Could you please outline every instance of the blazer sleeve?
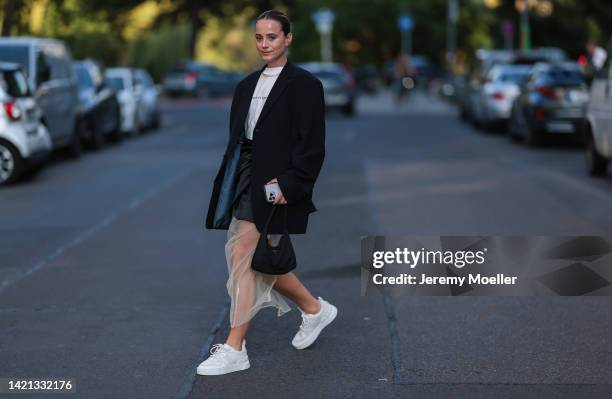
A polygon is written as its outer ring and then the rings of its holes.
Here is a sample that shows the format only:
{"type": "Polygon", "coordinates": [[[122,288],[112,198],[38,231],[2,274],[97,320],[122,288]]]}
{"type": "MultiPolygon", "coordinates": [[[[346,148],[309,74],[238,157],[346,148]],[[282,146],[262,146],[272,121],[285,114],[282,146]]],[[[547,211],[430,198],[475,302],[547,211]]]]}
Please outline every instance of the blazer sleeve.
{"type": "Polygon", "coordinates": [[[291,166],[283,173],[276,178],[287,203],[294,203],[312,195],[313,188],[322,166],[325,155],[325,108],[323,87],[319,79],[302,79],[298,84],[298,92],[302,101],[298,101],[294,110],[294,119],[297,129],[297,140],[293,148],[291,159],[291,166]]]}

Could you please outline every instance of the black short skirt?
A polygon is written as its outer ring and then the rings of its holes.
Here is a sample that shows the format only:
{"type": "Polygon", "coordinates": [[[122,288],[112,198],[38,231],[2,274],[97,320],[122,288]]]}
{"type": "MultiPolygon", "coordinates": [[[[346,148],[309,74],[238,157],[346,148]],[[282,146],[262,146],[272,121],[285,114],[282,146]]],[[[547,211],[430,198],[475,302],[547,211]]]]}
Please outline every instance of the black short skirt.
{"type": "Polygon", "coordinates": [[[243,137],[241,143],[240,157],[238,165],[236,191],[233,200],[233,216],[238,219],[254,222],[253,212],[250,200],[252,160],[252,140],[243,137]]]}

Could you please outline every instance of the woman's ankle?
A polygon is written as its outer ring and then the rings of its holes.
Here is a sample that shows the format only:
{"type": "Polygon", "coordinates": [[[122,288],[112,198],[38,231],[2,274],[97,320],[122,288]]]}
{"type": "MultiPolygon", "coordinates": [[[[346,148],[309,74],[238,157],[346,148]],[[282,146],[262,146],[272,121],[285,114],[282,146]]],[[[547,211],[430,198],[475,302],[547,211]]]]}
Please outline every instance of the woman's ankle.
{"type": "Polygon", "coordinates": [[[317,299],[316,298],[315,302],[307,307],[302,308],[302,311],[307,314],[316,314],[320,312],[321,308],[321,304],[319,300],[317,299]]]}
{"type": "Polygon", "coordinates": [[[242,342],[237,341],[228,339],[225,343],[233,348],[238,351],[242,351],[242,346],[243,348],[242,342]]]}

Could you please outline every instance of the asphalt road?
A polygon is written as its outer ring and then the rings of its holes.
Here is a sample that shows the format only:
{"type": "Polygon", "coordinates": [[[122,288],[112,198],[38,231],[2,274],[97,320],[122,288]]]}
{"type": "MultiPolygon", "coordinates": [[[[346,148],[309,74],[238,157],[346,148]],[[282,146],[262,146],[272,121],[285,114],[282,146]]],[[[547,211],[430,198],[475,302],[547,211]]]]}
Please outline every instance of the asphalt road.
{"type": "Polygon", "coordinates": [[[367,235],[603,235],[612,233],[612,177],[595,180],[586,176],[581,149],[560,143],[534,151],[497,134],[482,133],[460,122],[454,109],[435,99],[419,95],[398,108],[384,96],[361,99],[355,119],[329,112],[327,120],[327,157],[313,197],[319,211],[311,215],[308,234],[293,238],[298,257],[297,273],[311,290],[339,307],[339,316],[312,348],[297,352],[289,344],[300,323],[298,309],[278,318],[271,308],[258,313],[246,338],[252,367],[248,371],[216,377],[195,377],[195,369],[213,343],[222,342],[227,332],[227,269],[224,253],[225,233],[203,229],[211,187],[227,138],[228,101],[179,100],[165,103],[163,129],[86,156],[77,162],[59,158],[26,183],[0,190],[0,377],[75,377],[78,398],[130,397],[137,398],[364,397],[583,398],[612,397],[612,301],[607,297],[472,298],[360,296],[360,237],[367,235]]]}

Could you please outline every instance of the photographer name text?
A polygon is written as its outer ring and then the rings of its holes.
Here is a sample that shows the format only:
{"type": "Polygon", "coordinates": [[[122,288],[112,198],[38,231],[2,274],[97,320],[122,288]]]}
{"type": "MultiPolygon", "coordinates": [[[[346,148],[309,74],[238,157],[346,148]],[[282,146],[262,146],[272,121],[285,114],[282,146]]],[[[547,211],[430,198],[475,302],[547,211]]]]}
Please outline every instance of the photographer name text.
{"type": "MultiPolygon", "coordinates": [[[[462,250],[456,251],[428,250],[424,248],[417,250],[405,248],[397,248],[393,251],[375,251],[372,255],[372,268],[380,269],[389,264],[404,265],[411,270],[421,265],[439,265],[450,266],[460,269],[472,265],[483,265],[486,261],[487,248],[477,251],[462,250]]],[[[403,273],[395,276],[387,276],[382,273],[376,273],[372,275],[373,283],[379,285],[452,285],[463,286],[466,282],[470,285],[516,285],[518,277],[505,275],[501,272],[494,275],[483,275],[479,273],[469,273],[465,276],[433,276],[422,272],[419,276],[407,273],[403,273]]]]}
{"type": "Polygon", "coordinates": [[[403,285],[454,285],[463,286],[466,281],[471,285],[515,285],[518,277],[514,276],[507,276],[501,273],[499,273],[494,276],[484,276],[480,274],[468,274],[468,276],[429,276],[425,274],[421,274],[418,279],[416,275],[404,274],[396,276],[385,276],[382,274],[374,274],[372,277],[374,284],[381,285],[394,285],[398,284],[403,285]]]}

